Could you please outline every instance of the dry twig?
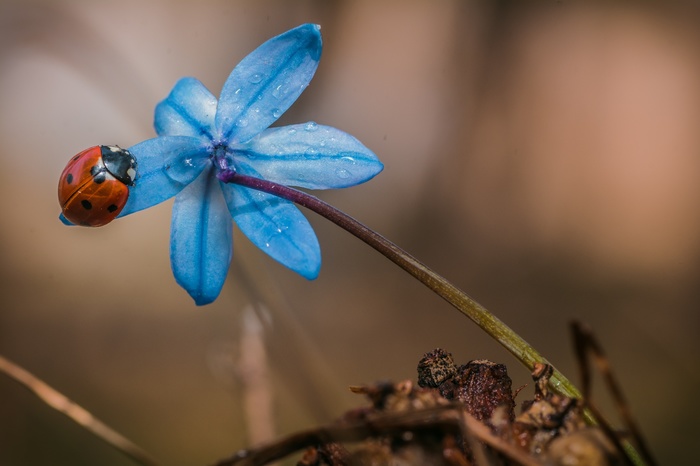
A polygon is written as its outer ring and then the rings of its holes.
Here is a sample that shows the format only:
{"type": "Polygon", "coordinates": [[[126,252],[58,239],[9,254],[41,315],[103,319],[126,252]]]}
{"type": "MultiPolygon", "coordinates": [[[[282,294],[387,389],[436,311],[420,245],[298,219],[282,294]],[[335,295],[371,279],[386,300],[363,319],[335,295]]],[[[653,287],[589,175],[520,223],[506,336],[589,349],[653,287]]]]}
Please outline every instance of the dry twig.
{"type": "Polygon", "coordinates": [[[618,437],[611,426],[604,418],[591,399],[591,375],[587,356],[590,354],[594,363],[603,377],[622,419],[636,444],[644,460],[648,465],[653,466],[658,464],[653,456],[649,447],[640,429],[622,392],[621,386],[614,377],[609,361],[601,346],[595,338],[589,327],[580,322],[574,321],[571,326],[576,355],[578,360],[582,385],[583,398],[589,409],[593,412],[601,427],[619,450],[623,453],[622,457],[628,461],[632,461],[626,453],[625,442],[618,437]]]}
{"type": "Polygon", "coordinates": [[[91,433],[122,453],[128,456],[138,463],[147,466],[157,466],[158,464],[150,455],[132,442],[96,418],[89,412],[26,370],[0,355],[0,371],[32,392],[42,401],[49,406],[65,415],[73,421],[83,427],[91,433]]]}
{"type": "Polygon", "coordinates": [[[376,437],[402,438],[407,433],[417,434],[441,432],[445,434],[470,435],[494,448],[515,462],[527,466],[539,466],[538,462],[524,452],[493,434],[489,428],[464,411],[461,404],[451,404],[437,407],[378,415],[370,420],[351,421],[319,427],[292,434],[276,441],[255,448],[239,451],[231,457],[219,461],[213,466],[261,466],[308,447],[333,442],[357,442],[376,437]]]}

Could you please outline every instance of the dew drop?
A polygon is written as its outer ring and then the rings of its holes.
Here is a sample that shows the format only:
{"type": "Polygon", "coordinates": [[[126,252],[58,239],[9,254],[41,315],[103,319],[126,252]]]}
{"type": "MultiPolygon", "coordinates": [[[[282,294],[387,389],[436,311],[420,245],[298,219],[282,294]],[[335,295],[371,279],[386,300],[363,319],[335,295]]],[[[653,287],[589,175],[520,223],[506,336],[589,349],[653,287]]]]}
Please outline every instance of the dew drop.
{"type": "Polygon", "coordinates": [[[284,92],[282,89],[282,84],[280,84],[273,89],[272,94],[275,98],[279,99],[283,97],[284,92]]]}
{"type": "Polygon", "coordinates": [[[274,118],[279,118],[282,114],[283,112],[278,108],[276,108],[272,110],[272,114],[274,118]]]}
{"type": "Polygon", "coordinates": [[[322,157],[319,154],[318,150],[311,148],[312,149],[307,149],[304,153],[304,158],[308,161],[313,161],[318,160],[322,157]]]}
{"type": "Polygon", "coordinates": [[[346,179],[350,177],[350,173],[348,170],[344,169],[338,169],[336,172],[336,174],[339,178],[346,179]]]}
{"type": "Polygon", "coordinates": [[[241,118],[237,120],[236,125],[238,127],[246,127],[248,124],[248,120],[245,118],[241,118]]]}
{"type": "Polygon", "coordinates": [[[318,128],[318,124],[314,122],[308,122],[307,124],[306,122],[304,129],[307,131],[312,132],[317,130],[318,128]]]}
{"type": "Polygon", "coordinates": [[[261,74],[257,73],[250,77],[250,82],[254,84],[260,83],[262,81],[263,77],[261,74]]]}
{"type": "Polygon", "coordinates": [[[292,135],[296,133],[297,131],[296,129],[292,128],[288,130],[288,134],[292,135]]]}

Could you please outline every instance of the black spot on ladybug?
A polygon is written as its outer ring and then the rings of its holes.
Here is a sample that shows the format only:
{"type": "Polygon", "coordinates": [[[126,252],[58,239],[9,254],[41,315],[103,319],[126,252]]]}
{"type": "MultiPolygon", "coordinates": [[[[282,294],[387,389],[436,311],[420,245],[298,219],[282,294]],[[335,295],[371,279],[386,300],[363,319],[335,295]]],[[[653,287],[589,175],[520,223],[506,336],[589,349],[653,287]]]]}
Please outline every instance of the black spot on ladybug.
{"type": "Polygon", "coordinates": [[[114,204],[112,204],[108,206],[107,209],[109,212],[113,212],[117,210],[118,208],[118,206],[114,204]]]}
{"type": "Polygon", "coordinates": [[[94,175],[93,181],[97,184],[100,184],[104,182],[106,178],[105,172],[103,171],[101,171],[94,175]]]}
{"type": "Polygon", "coordinates": [[[68,184],[72,184],[73,180],[73,176],[70,172],[66,177],[66,183],[68,184]]]}
{"type": "Polygon", "coordinates": [[[82,200],[81,203],[84,209],[88,210],[92,209],[92,205],[90,201],[86,200],[82,200]]]}

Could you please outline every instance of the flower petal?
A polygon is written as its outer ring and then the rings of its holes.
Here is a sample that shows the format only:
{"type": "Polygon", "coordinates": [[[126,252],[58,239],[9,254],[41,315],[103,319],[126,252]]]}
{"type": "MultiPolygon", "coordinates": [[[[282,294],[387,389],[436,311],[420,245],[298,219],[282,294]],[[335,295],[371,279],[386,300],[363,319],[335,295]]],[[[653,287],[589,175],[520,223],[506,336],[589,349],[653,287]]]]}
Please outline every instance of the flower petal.
{"type": "Polygon", "coordinates": [[[236,223],[243,233],[258,247],[277,261],[308,279],[315,279],[320,272],[321,258],[320,247],[314,231],[308,221],[293,203],[269,194],[236,185],[221,183],[226,201],[236,223]]]}
{"type": "Polygon", "coordinates": [[[365,182],[375,176],[383,169],[383,165],[375,155],[355,138],[335,128],[310,122],[304,124],[268,129],[250,141],[241,148],[234,148],[237,163],[246,163],[255,169],[261,177],[281,184],[316,189],[344,188],[365,182]]]}
{"type": "Polygon", "coordinates": [[[144,141],[128,149],[133,154],[137,161],[137,173],[134,185],[130,187],[128,200],[119,217],[124,216],[155,205],[166,200],[180,192],[184,187],[195,179],[208,163],[209,150],[207,141],[203,139],[184,136],[165,136],[144,141]]]}
{"type": "Polygon", "coordinates": [[[319,25],[305,24],[271,39],[267,41],[246,57],[236,66],[226,81],[222,90],[216,115],[216,126],[223,141],[234,143],[246,142],[272,124],[286,111],[308,85],[316,70],[320,58],[322,45],[319,25]]]}
{"type": "Polygon", "coordinates": [[[167,97],[156,106],[154,124],[156,133],[160,136],[187,136],[212,138],[214,129],[214,121],[217,105],[217,100],[206,88],[201,82],[194,78],[189,77],[180,79],[167,97]]]}
{"type": "Polygon", "coordinates": [[[176,280],[190,295],[198,305],[209,304],[217,298],[224,284],[229,267],[232,253],[232,219],[223,198],[216,178],[211,175],[212,166],[206,170],[175,198],[171,227],[171,266],[176,280]]]}
{"type": "Polygon", "coordinates": [[[69,226],[75,226],[75,224],[71,222],[61,213],[59,216],[59,219],[64,225],[69,226]]]}

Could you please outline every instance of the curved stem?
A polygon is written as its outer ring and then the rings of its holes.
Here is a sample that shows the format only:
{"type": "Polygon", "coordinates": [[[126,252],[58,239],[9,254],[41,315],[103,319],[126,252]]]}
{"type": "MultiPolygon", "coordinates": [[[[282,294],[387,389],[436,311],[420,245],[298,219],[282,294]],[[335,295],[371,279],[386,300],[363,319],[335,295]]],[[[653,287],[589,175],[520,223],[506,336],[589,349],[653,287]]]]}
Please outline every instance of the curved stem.
{"type": "MultiPolygon", "coordinates": [[[[223,165],[218,174],[220,180],[265,192],[288,200],[311,210],[336,224],[363,241],[410,274],[474,322],[483,330],[503,346],[531,371],[537,363],[552,365],[553,372],[549,380],[549,387],[559,394],[572,398],[583,398],[578,389],[546,359],[508,326],[469,296],[407,252],[386,238],[372,230],[350,216],[314,196],[299,190],[265,180],[235,173],[223,165]]],[[[622,440],[629,461],[635,465],[643,465],[647,464],[628,440],[622,440]]],[[[587,408],[583,413],[589,423],[596,424],[596,419],[587,408]]]]}
{"type": "MultiPolygon", "coordinates": [[[[369,245],[410,274],[469,318],[503,346],[531,371],[537,363],[552,365],[530,345],[504,323],[473,299],[424,264],[392,242],[343,212],[315,197],[299,190],[258,178],[238,174],[230,170],[221,170],[218,176],[224,182],[233,183],[275,195],[293,202],[317,213],[349,232],[369,245]]],[[[551,388],[562,395],[574,398],[580,398],[581,394],[571,382],[555,368],[550,381],[551,388]]]]}

